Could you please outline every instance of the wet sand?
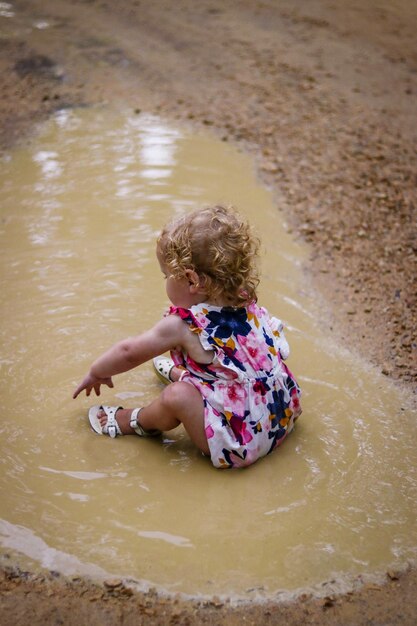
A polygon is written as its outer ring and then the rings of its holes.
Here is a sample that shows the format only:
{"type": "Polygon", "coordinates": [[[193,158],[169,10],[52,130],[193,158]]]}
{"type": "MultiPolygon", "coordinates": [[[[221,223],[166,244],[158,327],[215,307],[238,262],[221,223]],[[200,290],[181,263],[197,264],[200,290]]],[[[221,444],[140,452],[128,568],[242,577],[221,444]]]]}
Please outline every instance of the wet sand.
{"type": "MultiPolygon", "coordinates": [[[[302,1],[275,3],[271,1],[231,3],[218,0],[174,3],[161,0],[151,3],[127,1],[116,7],[112,2],[36,0],[32,2],[13,2],[0,18],[0,146],[5,150],[17,143],[29,140],[35,123],[61,107],[108,104],[137,112],[146,111],[204,128],[252,153],[260,176],[275,193],[277,208],[283,211],[291,231],[310,245],[310,261],[305,268],[306,280],[316,288],[319,310],[328,333],[359,353],[410,392],[416,382],[416,211],[416,137],[417,51],[414,43],[417,12],[414,2],[360,2],[302,1]]],[[[215,599],[206,606],[162,600],[153,594],[136,595],[122,585],[97,587],[85,581],[64,579],[46,574],[45,578],[23,573],[6,559],[0,604],[3,623],[101,623],[236,623],[245,617],[247,623],[298,624],[415,624],[417,575],[414,570],[388,573],[386,586],[359,585],[357,591],[341,597],[305,598],[293,603],[232,608],[215,599]]]]}

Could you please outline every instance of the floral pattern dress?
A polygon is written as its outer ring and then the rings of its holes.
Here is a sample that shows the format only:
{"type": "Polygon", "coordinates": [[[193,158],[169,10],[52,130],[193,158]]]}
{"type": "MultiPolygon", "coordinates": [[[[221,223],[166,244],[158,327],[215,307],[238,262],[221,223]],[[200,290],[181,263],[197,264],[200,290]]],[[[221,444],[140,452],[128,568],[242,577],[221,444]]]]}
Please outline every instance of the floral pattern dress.
{"type": "Polygon", "coordinates": [[[254,302],[246,307],[218,307],[206,304],[199,304],[187,309],[172,306],[167,314],[178,315],[189,325],[190,331],[197,334],[204,349],[214,351],[214,358],[209,365],[197,363],[187,354],[179,350],[170,353],[176,365],[184,369],[181,380],[194,385],[200,392],[204,401],[205,419],[205,429],[213,465],[219,468],[244,467],[275,450],[291,431],[301,411],[299,400],[300,390],[292,374],[283,361],[288,356],[289,350],[280,320],[270,316],[267,310],[254,302]]]}

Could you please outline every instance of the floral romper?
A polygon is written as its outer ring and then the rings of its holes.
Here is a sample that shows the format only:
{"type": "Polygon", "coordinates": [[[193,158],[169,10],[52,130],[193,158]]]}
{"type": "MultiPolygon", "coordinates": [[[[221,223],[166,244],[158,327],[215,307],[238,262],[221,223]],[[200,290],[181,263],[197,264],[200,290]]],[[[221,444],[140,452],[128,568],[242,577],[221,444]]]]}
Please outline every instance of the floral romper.
{"type": "Polygon", "coordinates": [[[289,351],[280,320],[270,316],[266,309],[253,302],[246,307],[219,307],[202,303],[187,309],[172,306],[167,313],[178,315],[188,324],[191,331],[197,334],[204,349],[216,352],[210,365],[196,363],[190,356],[177,349],[171,353],[174,363],[185,370],[181,380],[194,385],[201,393],[204,403],[205,429],[213,465],[219,468],[226,468],[247,466],[271,452],[282,443],[293,428],[295,421],[301,413],[299,400],[300,390],[292,374],[283,361],[288,355],[289,351]]]}

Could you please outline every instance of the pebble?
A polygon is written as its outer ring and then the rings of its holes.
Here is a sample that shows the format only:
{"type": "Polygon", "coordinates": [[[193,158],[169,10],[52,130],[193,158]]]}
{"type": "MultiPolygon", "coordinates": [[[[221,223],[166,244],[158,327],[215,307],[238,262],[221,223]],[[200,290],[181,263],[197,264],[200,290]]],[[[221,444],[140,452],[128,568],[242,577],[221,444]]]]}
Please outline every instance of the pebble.
{"type": "Polygon", "coordinates": [[[278,172],[280,168],[279,167],[277,164],[271,161],[268,161],[261,164],[261,168],[262,170],[270,173],[274,173],[278,172]]]}
{"type": "Polygon", "coordinates": [[[123,586],[123,581],[120,579],[109,579],[104,581],[104,585],[109,589],[115,589],[115,588],[123,586]]]}
{"type": "Polygon", "coordinates": [[[88,601],[91,602],[95,602],[101,600],[103,598],[103,594],[99,593],[96,594],[88,597],[88,601]]]}
{"type": "Polygon", "coordinates": [[[393,371],[393,367],[389,364],[384,364],[381,370],[381,373],[384,375],[389,376],[391,375],[393,371]]]}
{"type": "Polygon", "coordinates": [[[386,572],[386,573],[389,579],[394,581],[399,579],[401,577],[402,573],[400,570],[391,569],[386,572]]]}
{"type": "Polygon", "coordinates": [[[323,609],[327,609],[332,607],[335,603],[335,598],[332,596],[326,596],[320,600],[320,603],[323,609]]]}

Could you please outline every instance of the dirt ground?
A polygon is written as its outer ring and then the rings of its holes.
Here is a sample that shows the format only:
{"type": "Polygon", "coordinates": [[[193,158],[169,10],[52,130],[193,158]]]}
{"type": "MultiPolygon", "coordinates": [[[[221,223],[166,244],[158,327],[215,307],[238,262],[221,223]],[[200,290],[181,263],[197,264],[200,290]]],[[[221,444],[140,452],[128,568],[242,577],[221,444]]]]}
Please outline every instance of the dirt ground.
{"type": "MultiPolygon", "coordinates": [[[[416,305],[417,61],[417,4],[412,0],[280,0],[179,0],[128,0],[118,3],[105,0],[12,0],[0,3],[0,151],[30,139],[36,123],[62,107],[104,104],[130,109],[139,116],[144,110],[197,127],[205,127],[225,141],[236,143],[253,156],[261,179],[274,191],[278,210],[282,210],[293,234],[308,243],[310,254],[305,276],[316,291],[323,323],[330,333],[413,394],[417,377],[416,305]]],[[[106,586],[50,575],[27,574],[12,564],[4,568],[0,599],[1,624],[167,624],[234,624],[243,621],[250,624],[415,624],[417,617],[417,574],[412,568],[402,574],[389,572],[385,586],[365,585],[344,596],[318,598],[302,597],[295,603],[233,607],[216,599],[204,604],[161,598],[154,594],[136,594],[118,580],[106,586]]]]}

